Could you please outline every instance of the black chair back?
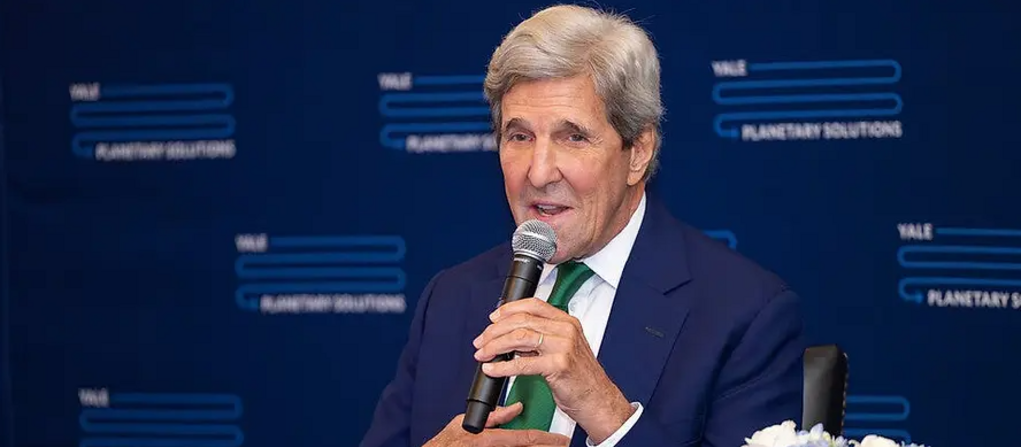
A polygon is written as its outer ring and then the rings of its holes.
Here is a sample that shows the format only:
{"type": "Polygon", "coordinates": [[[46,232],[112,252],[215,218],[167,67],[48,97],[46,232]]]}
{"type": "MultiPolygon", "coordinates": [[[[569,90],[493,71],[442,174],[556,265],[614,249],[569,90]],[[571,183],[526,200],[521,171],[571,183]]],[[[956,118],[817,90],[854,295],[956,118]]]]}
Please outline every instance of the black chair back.
{"type": "Polygon", "coordinates": [[[848,362],[846,354],[837,344],[810,346],[804,353],[804,386],[802,427],[806,430],[821,422],[825,431],[834,436],[842,435],[846,408],[846,393],[848,382],[848,362]]]}

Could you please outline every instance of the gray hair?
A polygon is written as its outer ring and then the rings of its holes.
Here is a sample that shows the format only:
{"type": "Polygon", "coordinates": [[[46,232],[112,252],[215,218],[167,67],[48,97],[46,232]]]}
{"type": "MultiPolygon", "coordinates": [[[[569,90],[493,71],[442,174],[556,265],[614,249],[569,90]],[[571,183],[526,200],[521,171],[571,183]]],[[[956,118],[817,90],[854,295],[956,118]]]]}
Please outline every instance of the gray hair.
{"type": "Polygon", "coordinates": [[[660,94],[660,69],[657,52],[647,33],[625,16],[574,5],[556,5],[538,12],[508,33],[492,55],[484,83],[484,94],[490,105],[494,128],[499,142],[502,98],[517,82],[570,77],[586,74],[592,77],[597,93],[605,105],[608,120],[624,141],[624,149],[630,149],[643,131],[652,126],[655,138],[652,157],[644,178],[650,179],[657,169],[662,136],[660,123],[664,112],[660,94]]]}

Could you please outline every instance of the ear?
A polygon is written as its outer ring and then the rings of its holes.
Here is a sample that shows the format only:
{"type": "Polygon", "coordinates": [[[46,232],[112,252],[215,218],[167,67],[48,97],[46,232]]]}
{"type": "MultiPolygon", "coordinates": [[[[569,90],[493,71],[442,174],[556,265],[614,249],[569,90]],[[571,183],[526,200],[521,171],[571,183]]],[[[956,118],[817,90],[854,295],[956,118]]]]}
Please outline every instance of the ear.
{"type": "Polygon", "coordinates": [[[645,174],[651,162],[655,146],[656,138],[654,130],[652,126],[647,126],[635,141],[630,151],[628,179],[628,185],[633,186],[644,180],[645,174]]]}

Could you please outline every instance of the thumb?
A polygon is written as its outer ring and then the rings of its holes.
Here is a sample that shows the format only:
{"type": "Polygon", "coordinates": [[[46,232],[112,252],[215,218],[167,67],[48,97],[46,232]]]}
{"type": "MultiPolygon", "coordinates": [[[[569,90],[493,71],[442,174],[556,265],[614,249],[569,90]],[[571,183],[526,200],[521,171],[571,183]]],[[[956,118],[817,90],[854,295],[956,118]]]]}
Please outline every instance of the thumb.
{"type": "Polygon", "coordinates": [[[492,427],[504,424],[512,420],[523,411],[523,405],[521,402],[517,402],[509,406],[498,407],[488,416],[486,427],[492,427]]]}

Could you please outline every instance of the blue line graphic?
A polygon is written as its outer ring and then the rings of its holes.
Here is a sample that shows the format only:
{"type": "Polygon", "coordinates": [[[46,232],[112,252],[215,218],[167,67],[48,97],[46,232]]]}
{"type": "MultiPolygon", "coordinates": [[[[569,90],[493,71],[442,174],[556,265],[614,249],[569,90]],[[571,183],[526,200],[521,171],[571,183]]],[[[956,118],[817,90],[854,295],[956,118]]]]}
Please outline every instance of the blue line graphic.
{"type": "Polygon", "coordinates": [[[936,234],[940,235],[957,236],[979,236],[1002,237],[1021,237],[1021,230],[1009,229],[993,229],[971,228],[965,228],[937,227],[935,230],[936,234]]]}
{"type": "MultiPolygon", "coordinates": [[[[905,422],[911,414],[911,406],[909,401],[906,397],[894,395],[847,395],[848,410],[844,419],[850,423],[859,422],[905,422]],[[854,408],[868,404],[869,411],[854,408]]],[[[875,434],[894,439],[901,439],[910,444],[911,437],[909,431],[899,428],[871,428],[849,427],[844,429],[844,436],[858,439],[869,434],[875,434]]]]}
{"type": "Polygon", "coordinates": [[[722,91],[729,89],[756,89],[833,86],[850,86],[891,84],[899,82],[901,78],[902,70],[898,62],[891,60],[864,60],[860,61],[832,61],[798,62],[756,63],[749,64],[748,68],[749,72],[814,70],[823,69],[888,67],[893,69],[891,76],[872,77],[828,78],[777,80],[753,80],[729,81],[717,83],[713,90],[713,99],[721,104],[729,98],[722,97],[722,91]]]}
{"type": "Polygon", "coordinates": [[[146,434],[159,435],[211,435],[230,436],[239,441],[244,437],[238,426],[230,425],[208,424],[183,424],[163,423],[155,424],[123,423],[119,424],[107,423],[88,423],[83,416],[80,420],[83,431],[94,433],[146,434]]]}
{"type": "Polygon", "coordinates": [[[898,283],[898,293],[903,300],[921,304],[924,300],[924,296],[921,291],[912,293],[907,291],[907,287],[927,285],[951,285],[984,286],[1021,287],[1021,280],[987,279],[981,278],[939,277],[909,277],[901,279],[898,283]]]}
{"type": "Polygon", "coordinates": [[[214,126],[232,126],[234,121],[230,115],[222,114],[208,114],[206,115],[182,115],[160,116],[127,116],[100,118],[78,118],[75,123],[80,127],[144,127],[151,126],[155,127],[162,126],[168,127],[183,126],[199,126],[203,125],[214,126]]]}
{"type": "Polygon", "coordinates": [[[146,85],[100,85],[100,94],[101,98],[116,98],[146,96],[176,96],[204,94],[211,95],[222,95],[221,104],[225,107],[233,103],[234,95],[233,89],[229,84],[215,83],[201,83],[199,84],[168,84],[146,85]]]}
{"type": "Polygon", "coordinates": [[[379,110],[382,116],[394,118],[401,117],[449,117],[453,116],[486,117],[490,115],[490,110],[488,106],[476,107],[431,107],[409,108],[392,108],[392,104],[413,103],[430,103],[465,102],[472,101],[484,103],[483,92],[429,93],[393,93],[382,95],[379,104],[379,110]]]}
{"type": "Polygon", "coordinates": [[[901,73],[901,66],[896,61],[885,59],[883,60],[853,60],[831,61],[817,61],[783,62],[757,63],[749,64],[749,70],[754,71],[772,71],[795,70],[827,69],[838,68],[859,68],[882,67],[890,67],[894,69],[893,78],[900,79],[901,73]]]}
{"type": "Polygon", "coordinates": [[[707,230],[703,232],[712,238],[726,241],[728,245],[731,249],[736,249],[737,244],[737,240],[736,236],[732,231],[728,230],[707,230]]]}
{"type": "Polygon", "coordinates": [[[89,116],[96,115],[110,114],[118,112],[140,113],[170,111],[199,111],[221,109],[227,108],[231,104],[225,100],[192,100],[188,101],[178,100],[162,100],[160,101],[129,101],[107,102],[82,102],[72,105],[70,116],[73,125],[81,127],[92,127],[104,125],[89,120],[89,116]]]}
{"type": "MultiPolygon", "coordinates": [[[[395,267],[347,267],[327,268],[305,267],[303,268],[269,268],[245,270],[238,271],[238,278],[254,279],[283,278],[309,279],[314,278],[396,278],[403,277],[403,270],[395,267]]],[[[282,256],[308,256],[309,260],[318,255],[278,255],[282,256]]],[[[278,256],[275,262],[282,262],[278,256]]]]}
{"type": "Polygon", "coordinates": [[[84,439],[80,442],[79,447],[237,447],[243,444],[243,439],[227,439],[223,440],[209,439],[167,438],[147,438],[125,437],[117,437],[113,438],[94,438],[84,439]]]}
{"type": "Polygon", "coordinates": [[[75,127],[83,129],[98,129],[77,133],[72,140],[72,152],[81,158],[93,158],[95,144],[101,142],[157,141],[216,139],[228,138],[234,134],[236,124],[232,115],[224,113],[185,113],[225,109],[233,103],[234,95],[232,87],[226,84],[168,84],[164,85],[148,85],[100,86],[100,101],[78,102],[73,104],[70,111],[70,121],[75,127]],[[129,130],[116,128],[144,128],[144,130],[129,130]]]}
{"type": "Polygon", "coordinates": [[[240,406],[235,410],[154,410],[132,409],[128,410],[112,409],[83,409],[81,416],[82,425],[91,420],[115,419],[118,420],[222,420],[240,417],[240,406]]]}
{"type": "Polygon", "coordinates": [[[724,96],[725,90],[741,90],[882,85],[894,84],[900,81],[902,72],[900,64],[893,60],[851,60],[847,61],[828,61],[753,63],[748,65],[749,72],[788,71],[799,71],[829,69],[890,68],[894,71],[889,76],[756,80],[727,81],[717,83],[712,90],[713,101],[720,105],[791,104],[856,102],[877,102],[884,104],[866,108],[845,108],[810,110],[787,110],[719,113],[714,120],[714,130],[722,137],[738,139],[739,132],[737,128],[726,129],[722,126],[727,122],[778,119],[805,119],[847,117],[890,116],[900,114],[904,104],[898,93],[827,93],[750,96],[724,96]]]}
{"type": "Polygon", "coordinates": [[[236,413],[237,417],[241,415],[242,402],[238,396],[230,394],[181,393],[115,393],[110,396],[111,403],[125,403],[138,404],[142,403],[155,404],[181,404],[214,405],[219,404],[226,405],[230,405],[236,413]]]}
{"type": "Polygon", "coordinates": [[[867,395],[847,395],[847,402],[848,406],[859,405],[880,405],[891,407],[893,411],[885,412],[876,412],[848,411],[845,417],[846,421],[905,421],[909,417],[911,408],[909,400],[902,396],[895,396],[879,395],[875,396],[867,395]]]}
{"type": "Polygon", "coordinates": [[[111,437],[86,437],[81,440],[79,447],[237,447],[243,443],[244,436],[239,426],[230,424],[238,419],[243,411],[239,396],[220,394],[163,394],[141,393],[113,393],[110,397],[111,405],[136,406],[140,408],[83,408],[78,422],[85,433],[116,436],[111,437]],[[228,424],[213,424],[218,421],[228,424]]]}
{"type": "Polygon", "coordinates": [[[235,263],[235,271],[239,279],[258,280],[262,279],[291,280],[282,282],[257,282],[240,285],[235,291],[235,298],[239,307],[250,310],[259,310],[259,301],[252,295],[287,293],[394,293],[402,291],[406,284],[406,274],[401,267],[384,264],[395,264],[403,260],[406,253],[406,245],[403,238],[396,236],[294,236],[290,237],[271,237],[268,241],[269,250],[301,249],[299,253],[290,252],[278,253],[240,254],[235,263]],[[297,279],[317,279],[322,281],[292,281],[297,279]]]}
{"type": "Polygon", "coordinates": [[[860,439],[865,436],[872,434],[885,437],[895,441],[900,440],[907,444],[911,444],[911,436],[908,431],[899,429],[860,429],[846,428],[844,431],[845,438],[849,438],[860,439]]]}
{"type": "Polygon", "coordinates": [[[419,85],[446,85],[469,84],[478,84],[481,86],[485,79],[485,75],[436,75],[430,76],[418,76],[414,77],[414,84],[419,85]]]}
{"type": "Polygon", "coordinates": [[[387,255],[392,260],[398,260],[402,259],[406,251],[404,239],[398,236],[277,236],[269,238],[269,245],[273,247],[309,247],[313,248],[332,247],[369,247],[386,248],[390,246],[394,248],[393,254],[387,255]]]}
{"type": "Polygon", "coordinates": [[[1002,270],[1021,270],[1021,263],[989,262],[936,261],[910,261],[905,257],[910,253],[932,253],[1010,255],[1021,255],[1021,248],[1009,247],[969,246],[924,245],[903,246],[898,250],[897,259],[901,267],[910,268],[953,269],[1002,270]]]}
{"type": "Polygon", "coordinates": [[[716,103],[723,105],[771,104],[807,103],[822,102],[878,101],[888,101],[900,104],[901,102],[899,95],[888,93],[863,93],[861,94],[828,94],[757,96],[717,98],[716,103]]]}

